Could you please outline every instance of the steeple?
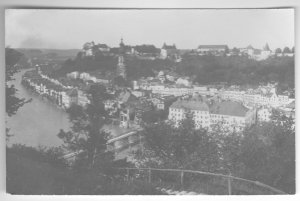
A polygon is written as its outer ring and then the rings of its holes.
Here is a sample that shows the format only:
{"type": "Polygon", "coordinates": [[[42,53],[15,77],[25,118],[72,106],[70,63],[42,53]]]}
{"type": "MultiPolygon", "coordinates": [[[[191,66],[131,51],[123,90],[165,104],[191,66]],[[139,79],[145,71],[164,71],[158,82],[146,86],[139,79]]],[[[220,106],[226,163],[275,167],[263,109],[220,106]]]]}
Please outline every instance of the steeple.
{"type": "Polygon", "coordinates": [[[164,42],[162,49],[165,49],[166,47],[166,43],[164,42]]]}
{"type": "Polygon", "coordinates": [[[119,45],[119,54],[125,54],[125,46],[123,40],[123,38],[121,38],[121,41],[119,45]]]}
{"type": "Polygon", "coordinates": [[[124,46],[123,39],[122,37],[121,40],[121,41],[119,45],[120,45],[120,47],[124,46]]]}
{"type": "Polygon", "coordinates": [[[266,43],[266,44],[263,48],[264,51],[270,51],[270,49],[268,43],[266,43]]]}
{"type": "Polygon", "coordinates": [[[119,50],[118,63],[117,70],[117,74],[118,76],[122,76],[125,80],[126,78],[126,69],[124,61],[125,50],[125,46],[123,42],[123,38],[121,38],[121,40],[119,50]]]}

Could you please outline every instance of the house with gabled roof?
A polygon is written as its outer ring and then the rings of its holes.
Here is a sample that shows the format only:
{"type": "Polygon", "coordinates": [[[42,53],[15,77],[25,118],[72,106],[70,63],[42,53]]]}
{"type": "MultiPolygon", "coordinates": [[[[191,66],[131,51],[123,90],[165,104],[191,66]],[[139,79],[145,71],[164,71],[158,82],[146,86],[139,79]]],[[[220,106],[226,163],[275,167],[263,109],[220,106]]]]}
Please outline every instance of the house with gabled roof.
{"type": "Polygon", "coordinates": [[[171,58],[180,59],[180,51],[177,49],[175,44],[171,45],[166,45],[168,44],[164,43],[160,51],[160,55],[162,59],[171,58]]]}
{"type": "Polygon", "coordinates": [[[215,101],[209,102],[200,96],[198,97],[193,97],[190,99],[182,100],[184,99],[179,99],[170,106],[169,110],[169,114],[168,118],[173,122],[175,126],[178,126],[178,123],[187,117],[187,114],[192,114],[193,119],[195,123],[195,129],[204,128],[211,129],[213,125],[217,124],[221,124],[225,127],[232,131],[233,130],[239,131],[245,128],[245,127],[253,125],[256,121],[256,112],[255,108],[250,109],[245,107],[241,103],[232,101],[215,101]]]}

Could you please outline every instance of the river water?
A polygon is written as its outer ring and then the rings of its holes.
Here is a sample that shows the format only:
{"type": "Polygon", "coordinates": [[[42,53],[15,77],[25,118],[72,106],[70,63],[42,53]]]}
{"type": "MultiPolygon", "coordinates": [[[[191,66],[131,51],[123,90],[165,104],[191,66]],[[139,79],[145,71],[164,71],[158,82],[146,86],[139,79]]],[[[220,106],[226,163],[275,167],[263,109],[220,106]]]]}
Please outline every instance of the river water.
{"type": "Polygon", "coordinates": [[[38,146],[55,147],[59,146],[63,143],[57,136],[60,129],[68,130],[70,126],[67,114],[52,103],[44,101],[39,96],[34,94],[29,90],[24,87],[21,83],[21,79],[26,70],[22,70],[14,75],[15,80],[8,83],[10,84],[14,84],[18,90],[17,95],[18,97],[28,99],[32,98],[32,101],[26,104],[18,110],[17,114],[11,117],[7,117],[7,123],[6,127],[10,129],[10,134],[14,135],[8,139],[10,140],[7,143],[9,146],[17,143],[24,144],[29,146],[38,147],[38,146]]]}

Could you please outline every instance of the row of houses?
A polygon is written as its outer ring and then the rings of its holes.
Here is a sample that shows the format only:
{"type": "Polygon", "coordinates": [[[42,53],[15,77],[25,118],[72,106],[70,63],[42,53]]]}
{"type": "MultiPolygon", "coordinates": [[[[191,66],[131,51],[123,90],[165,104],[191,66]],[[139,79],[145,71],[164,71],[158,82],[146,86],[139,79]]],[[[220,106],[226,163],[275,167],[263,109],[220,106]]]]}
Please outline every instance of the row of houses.
{"type": "Polygon", "coordinates": [[[27,87],[31,89],[43,97],[44,97],[50,100],[59,106],[63,108],[68,108],[73,104],[77,104],[82,106],[86,106],[89,102],[89,100],[86,94],[84,89],[80,88],[73,88],[67,87],[60,83],[57,83],[57,80],[53,81],[50,79],[43,77],[40,73],[35,70],[31,71],[27,71],[23,76],[22,79],[22,83],[27,87]]]}
{"type": "Polygon", "coordinates": [[[242,56],[246,56],[250,59],[258,60],[264,60],[270,57],[275,57],[273,56],[281,57],[286,56],[291,57],[295,54],[291,52],[287,53],[278,53],[274,51],[271,50],[267,42],[263,47],[262,49],[255,48],[251,45],[246,46],[248,47],[242,48],[237,48],[229,49],[227,45],[199,45],[196,51],[198,55],[206,55],[223,56],[225,55],[230,56],[235,55],[242,56]]]}
{"type": "Polygon", "coordinates": [[[168,95],[172,95],[177,97],[185,95],[199,94],[206,95],[214,95],[217,89],[213,88],[209,88],[204,86],[187,86],[183,84],[164,84],[157,82],[145,82],[141,81],[141,82],[134,83],[135,89],[137,89],[151,91],[151,93],[156,94],[167,96],[168,95]]]}
{"type": "Polygon", "coordinates": [[[112,79],[112,76],[107,74],[104,74],[98,71],[90,72],[83,72],[73,71],[75,72],[68,73],[67,76],[68,78],[73,79],[80,79],[84,81],[91,81],[95,83],[108,84],[110,84],[112,79]]]}
{"type": "Polygon", "coordinates": [[[276,90],[276,85],[269,84],[266,86],[260,86],[256,89],[241,90],[238,88],[234,88],[233,86],[225,88],[224,86],[218,89],[216,86],[211,85],[205,86],[194,84],[192,84],[192,80],[190,78],[180,77],[177,75],[172,74],[174,73],[160,71],[155,78],[151,78],[141,79],[137,81],[133,81],[133,90],[145,90],[150,91],[154,94],[165,95],[172,95],[177,97],[185,95],[194,95],[192,94],[208,95],[212,96],[216,95],[225,100],[230,100],[243,102],[243,103],[257,106],[268,105],[274,107],[283,106],[288,104],[293,100],[289,98],[289,94],[285,93],[278,94],[276,90]]]}
{"type": "Polygon", "coordinates": [[[246,104],[260,106],[266,106],[277,107],[286,105],[290,103],[290,102],[294,100],[289,98],[288,94],[278,94],[276,91],[276,87],[260,86],[259,88],[255,89],[248,89],[247,91],[237,90],[233,90],[227,89],[219,90],[218,94],[222,99],[240,101],[246,104]]]}
{"type": "MultiPolygon", "coordinates": [[[[210,130],[216,125],[222,124],[223,127],[229,131],[236,130],[234,131],[239,131],[258,122],[267,122],[271,120],[272,112],[274,108],[266,105],[254,107],[249,107],[242,102],[231,100],[223,100],[216,96],[212,96],[186,95],[178,97],[172,95],[170,96],[166,96],[158,94],[154,94],[150,92],[141,94],[139,97],[134,95],[135,90],[125,90],[118,95],[115,99],[105,101],[105,108],[115,113],[119,111],[120,126],[128,128],[133,124],[140,124],[142,115],[144,112],[148,112],[154,110],[162,110],[168,112],[168,120],[178,126],[180,122],[188,116],[192,117],[195,123],[196,129],[203,128],[210,130]]],[[[294,107],[292,107],[288,110],[284,107],[275,109],[280,109],[283,114],[290,116],[294,115],[294,107]]]]}

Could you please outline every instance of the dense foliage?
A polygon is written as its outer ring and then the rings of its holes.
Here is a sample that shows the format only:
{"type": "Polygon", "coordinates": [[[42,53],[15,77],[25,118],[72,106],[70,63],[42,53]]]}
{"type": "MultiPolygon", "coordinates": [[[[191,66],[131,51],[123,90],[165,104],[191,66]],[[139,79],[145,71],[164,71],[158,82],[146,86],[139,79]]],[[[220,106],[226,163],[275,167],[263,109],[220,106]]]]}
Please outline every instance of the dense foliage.
{"type": "MultiPolygon", "coordinates": [[[[142,77],[151,77],[155,76],[155,72],[162,70],[175,70],[179,75],[192,77],[195,82],[202,84],[209,84],[217,82],[225,82],[229,84],[248,85],[256,86],[260,83],[274,82],[278,82],[280,90],[292,89],[295,87],[294,80],[294,57],[274,57],[259,61],[250,59],[246,56],[216,56],[210,55],[200,56],[186,54],[182,56],[182,61],[177,63],[170,60],[164,60],[160,59],[150,60],[138,59],[135,57],[127,55],[125,59],[128,80],[136,80],[142,77]]],[[[109,71],[114,72],[117,66],[117,57],[97,54],[93,57],[83,57],[82,53],[78,53],[77,57],[73,60],[70,59],[65,62],[60,70],[54,72],[54,76],[62,75],[74,71],[83,71],[100,70],[105,72],[109,71]]]]}
{"type": "Polygon", "coordinates": [[[283,89],[294,88],[294,73],[295,69],[293,57],[277,57],[259,61],[249,59],[245,56],[238,56],[220,57],[205,55],[207,56],[184,55],[182,61],[178,64],[176,69],[179,74],[193,77],[195,82],[202,84],[207,84],[217,82],[226,82],[230,84],[246,85],[248,84],[256,86],[260,83],[275,82],[279,82],[279,87],[283,89]]]}
{"type": "Polygon", "coordinates": [[[143,149],[136,152],[135,155],[137,165],[141,167],[149,167],[172,168],[190,168],[200,163],[203,164],[200,170],[210,171],[214,171],[216,166],[217,152],[217,147],[212,138],[208,134],[207,130],[195,130],[193,123],[190,119],[182,121],[178,129],[164,122],[160,122],[156,124],[152,124],[145,127],[143,134],[145,137],[145,143],[143,149]]]}
{"type": "Polygon", "coordinates": [[[151,77],[155,76],[154,72],[157,71],[170,69],[174,66],[174,62],[173,62],[169,60],[156,59],[154,60],[143,60],[135,59],[134,57],[132,58],[128,58],[126,61],[127,71],[127,75],[128,79],[132,80],[136,80],[142,77],[151,77]]]}
{"type": "Polygon", "coordinates": [[[81,52],[79,52],[76,57],[75,59],[69,59],[64,62],[61,66],[61,68],[55,71],[52,72],[54,73],[50,76],[56,77],[60,77],[65,75],[68,73],[75,71],[83,72],[99,70],[103,72],[114,71],[117,67],[117,57],[112,56],[108,56],[100,54],[97,54],[93,57],[84,57],[81,52]]]}
{"type": "Polygon", "coordinates": [[[243,171],[243,177],[260,181],[283,190],[289,193],[295,193],[295,134],[294,123],[292,119],[281,115],[278,116],[273,116],[274,123],[266,123],[252,127],[244,132],[244,138],[241,144],[241,150],[239,162],[243,164],[245,168],[243,171]]]}
{"type": "Polygon", "coordinates": [[[231,132],[218,125],[210,132],[201,129],[195,131],[192,120],[185,119],[177,129],[168,124],[162,122],[146,126],[143,134],[145,137],[145,144],[143,149],[135,153],[136,164],[141,167],[152,167],[182,169],[191,169],[232,175],[264,183],[282,190],[291,194],[295,193],[295,133],[293,120],[278,113],[274,113],[272,122],[257,124],[249,128],[242,132],[231,132]]]}

